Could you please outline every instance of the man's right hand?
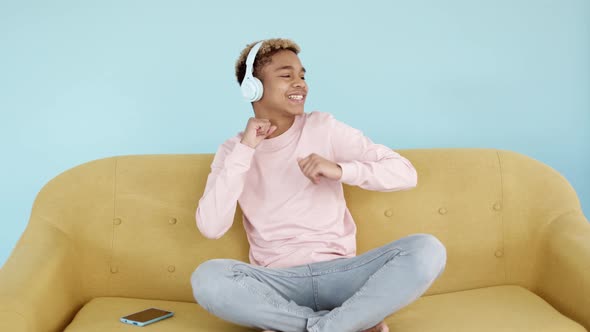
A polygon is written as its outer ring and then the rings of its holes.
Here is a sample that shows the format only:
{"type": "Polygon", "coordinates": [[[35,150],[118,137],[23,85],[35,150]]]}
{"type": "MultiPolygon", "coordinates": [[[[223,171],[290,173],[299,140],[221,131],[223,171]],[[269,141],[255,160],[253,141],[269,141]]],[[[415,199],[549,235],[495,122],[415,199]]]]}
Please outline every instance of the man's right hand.
{"type": "Polygon", "coordinates": [[[254,148],[263,140],[274,132],[277,128],[277,126],[271,124],[270,120],[266,119],[260,119],[253,117],[249,118],[249,119],[241,141],[244,144],[254,148]]]}

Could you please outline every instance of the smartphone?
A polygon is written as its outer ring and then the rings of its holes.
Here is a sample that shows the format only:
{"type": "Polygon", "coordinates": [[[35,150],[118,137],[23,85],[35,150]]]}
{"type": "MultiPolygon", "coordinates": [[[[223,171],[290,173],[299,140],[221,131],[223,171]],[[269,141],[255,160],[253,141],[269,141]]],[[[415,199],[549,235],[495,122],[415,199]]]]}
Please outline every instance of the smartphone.
{"type": "Polygon", "coordinates": [[[155,308],[149,308],[142,311],[131,314],[120,318],[121,322],[133,325],[139,326],[143,326],[165,319],[173,316],[174,314],[173,312],[159,309],[155,308]]]}

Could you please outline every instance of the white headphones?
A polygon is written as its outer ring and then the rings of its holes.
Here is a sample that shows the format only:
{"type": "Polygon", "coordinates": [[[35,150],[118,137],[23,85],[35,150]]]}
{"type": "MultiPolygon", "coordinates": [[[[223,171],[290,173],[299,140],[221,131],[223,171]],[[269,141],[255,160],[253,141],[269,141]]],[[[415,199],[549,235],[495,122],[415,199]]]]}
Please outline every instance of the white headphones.
{"type": "Polygon", "coordinates": [[[248,55],[246,62],[246,72],[243,80],[241,84],[241,88],[242,94],[248,101],[253,102],[257,101],[261,99],[263,94],[263,86],[261,81],[257,78],[253,76],[253,64],[256,56],[259,49],[262,45],[264,41],[260,41],[254,46],[253,46],[248,55]]]}

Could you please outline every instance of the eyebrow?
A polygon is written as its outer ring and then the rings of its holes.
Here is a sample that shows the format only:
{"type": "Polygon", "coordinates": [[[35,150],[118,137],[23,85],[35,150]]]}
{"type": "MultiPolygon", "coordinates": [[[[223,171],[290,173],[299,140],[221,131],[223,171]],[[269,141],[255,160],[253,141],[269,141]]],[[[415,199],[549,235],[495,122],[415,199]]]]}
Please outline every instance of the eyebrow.
{"type": "MultiPolygon", "coordinates": [[[[289,65],[287,65],[285,66],[280,67],[276,69],[274,70],[277,71],[284,69],[294,69],[294,67],[289,65]]],[[[303,66],[302,69],[303,73],[306,73],[306,70],[303,66]]]]}

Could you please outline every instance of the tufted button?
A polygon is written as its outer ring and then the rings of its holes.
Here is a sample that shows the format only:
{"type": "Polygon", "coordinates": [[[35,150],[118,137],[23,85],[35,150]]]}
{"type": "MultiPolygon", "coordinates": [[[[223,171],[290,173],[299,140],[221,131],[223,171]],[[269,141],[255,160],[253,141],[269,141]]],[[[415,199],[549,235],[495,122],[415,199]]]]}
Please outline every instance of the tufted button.
{"type": "Polygon", "coordinates": [[[171,265],[169,266],[168,267],[168,271],[170,272],[174,272],[175,270],[175,266],[171,265]]]}
{"type": "Polygon", "coordinates": [[[110,270],[112,274],[113,273],[117,273],[118,271],[118,267],[116,266],[111,266],[110,270]]]}
{"type": "Polygon", "coordinates": [[[171,223],[172,225],[177,223],[177,219],[175,218],[170,218],[169,221],[170,225],[171,223]]]}
{"type": "Polygon", "coordinates": [[[384,214],[386,215],[384,216],[391,217],[393,215],[393,211],[391,209],[387,209],[384,214]]]}
{"type": "Polygon", "coordinates": [[[438,212],[442,215],[446,214],[447,213],[447,209],[443,207],[439,208],[438,212]]]}
{"type": "Polygon", "coordinates": [[[501,257],[503,256],[503,252],[502,250],[498,250],[495,252],[495,256],[497,257],[501,257]]]}
{"type": "Polygon", "coordinates": [[[500,202],[496,202],[498,203],[495,203],[493,207],[495,211],[496,209],[497,211],[501,209],[502,207],[500,202]]]}
{"type": "Polygon", "coordinates": [[[113,223],[116,225],[120,225],[122,221],[120,218],[114,218],[113,223]]]}

